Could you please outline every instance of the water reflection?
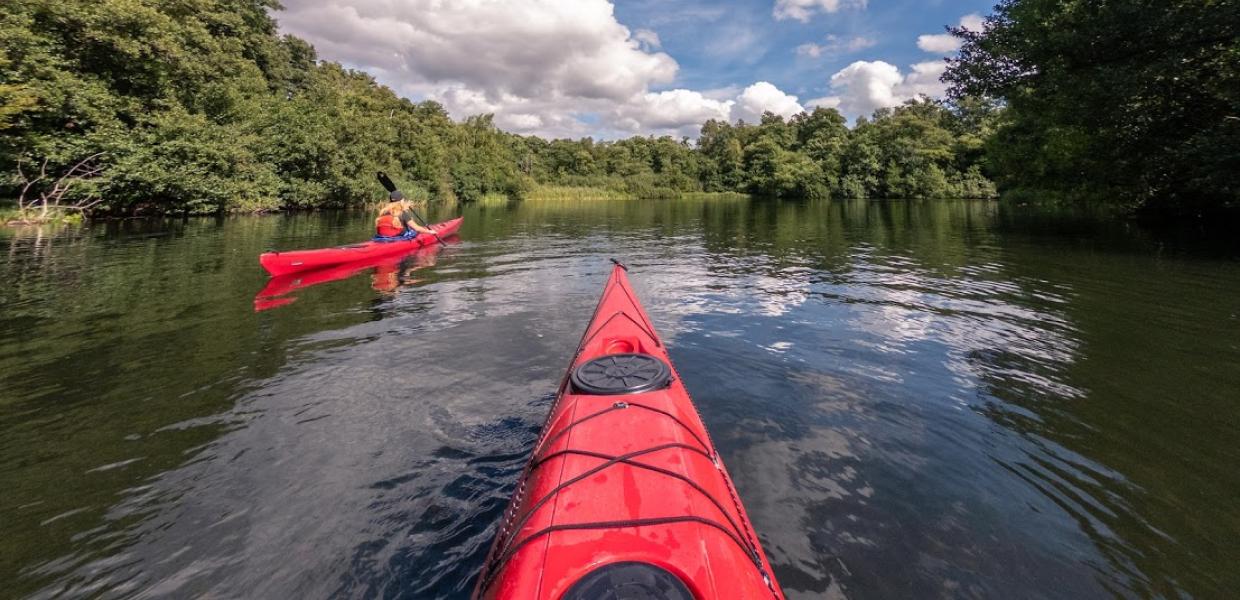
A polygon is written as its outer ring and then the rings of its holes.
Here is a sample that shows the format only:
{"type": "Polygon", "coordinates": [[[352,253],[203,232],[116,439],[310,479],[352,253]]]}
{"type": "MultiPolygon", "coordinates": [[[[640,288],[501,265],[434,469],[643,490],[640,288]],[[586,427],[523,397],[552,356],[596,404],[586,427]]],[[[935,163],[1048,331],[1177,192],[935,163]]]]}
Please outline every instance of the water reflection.
{"type": "Polygon", "coordinates": [[[399,287],[416,285],[419,281],[415,276],[416,271],[436,265],[439,254],[446,245],[460,243],[460,237],[454,234],[444,239],[444,243],[421,248],[404,254],[384,256],[358,261],[353,261],[330,267],[272,277],[256,295],[254,301],[255,312],[259,312],[285,306],[295,301],[297,291],[350,278],[362,273],[370,274],[371,288],[380,293],[393,294],[399,287]]]}
{"type": "Polygon", "coordinates": [[[364,237],[368,216],[333,213],[284,217],[121,223],[39,237],[7,233],[0,318],[0,512],[0,574],[18,596],[465,597],[600,286],[611,256],[623,259],[719,446],[786,590],[792,598],[1223,596],[1233,583],[1240,515],[1231,502],[1240,487],[1236,394],[1240,389],[1240,265],[1132,231],[1067,215],[1069,236],[1051,236],[1054,214],[1017,212],[985,202],[804,203],[728,202],[556,202],[467,208],[459,246],[260,297],[298,300],[256,315],[252,294],[266,283],[255,257],[268,248],[320,247],[364,237]]]}

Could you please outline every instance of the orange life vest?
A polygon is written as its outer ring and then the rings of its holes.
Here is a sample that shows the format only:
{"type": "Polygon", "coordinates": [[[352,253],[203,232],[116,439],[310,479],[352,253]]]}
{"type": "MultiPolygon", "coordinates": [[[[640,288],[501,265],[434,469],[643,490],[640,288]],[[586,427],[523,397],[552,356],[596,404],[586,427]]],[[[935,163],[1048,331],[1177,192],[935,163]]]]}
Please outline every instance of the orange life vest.
{"type": "Polygon", "coordinates": [[[396,237],[405,233],[405,227],[398,215],[390,214],[383,214],[376,219],[375,224],[377,235],[385,237],[396,237]]]}

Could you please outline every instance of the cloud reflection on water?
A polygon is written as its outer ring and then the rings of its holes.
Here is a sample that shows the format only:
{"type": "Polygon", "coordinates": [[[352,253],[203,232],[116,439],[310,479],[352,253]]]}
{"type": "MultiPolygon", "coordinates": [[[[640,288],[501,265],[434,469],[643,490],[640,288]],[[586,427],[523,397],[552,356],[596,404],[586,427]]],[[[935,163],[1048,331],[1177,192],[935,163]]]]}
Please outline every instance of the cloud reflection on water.
{"type": "MultiPolygon", "coordinates": [[[[1079,306],[1085,283],[1021,256],[993,236],[990,205],[885,206],[861,205],[631,203],[590,208],[529,204],[502,214],[472,213],[460,244],[392,294],[375,294],[364,280],[305,290],[301,301],[227,333],[253,342],[253,354],[217,352],[200,358],[257,362],[163,398],[157,376],[139,388],[161,403],[185,402],[210,393],[226,397],[226,408],[164,419],[141,431],[114,431],[118,440],[185,436],[187,443],[88,462],[91,476],[137,474],[99,500],[49,515],[48,528],[98,518],[42,561],[25,565],[22,576],[45,583],[36,595],[374,596],[466,597],[501,512],[614,256],[631,264],[635,284],[709,426],[789,597],[1020,597],[1141,595],[1156,589],[1181,590],[1147,558],[1179,549],[1180,539],[1148,522],[1141,489],[1090,445],[1107,437],[1071,438],[1100,427],[1081,416],[1096,394],[1079,374],[1089,349],[1079,306]],[[308,326],[294,336],[280,332],[293,319],[308,326]]],[[[100,383],[132,382],[132,373],[99,371],[100,383]]],[[[159,335],[142,337],[158,351],[159,335]]]]}

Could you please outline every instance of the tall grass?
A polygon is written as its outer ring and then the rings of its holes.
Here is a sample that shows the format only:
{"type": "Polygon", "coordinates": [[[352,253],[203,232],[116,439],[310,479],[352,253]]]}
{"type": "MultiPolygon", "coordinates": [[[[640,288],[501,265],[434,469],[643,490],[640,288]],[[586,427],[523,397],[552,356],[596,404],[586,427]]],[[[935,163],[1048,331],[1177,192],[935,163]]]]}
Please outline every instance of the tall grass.
{"type": "Polygon", "coordinates": [[[6,203],[0,203],[0,224],[6,223],[20,219],[22,215],[15,205],[10,205],[6,203]]]}
{"type": "Polygon", "coordinates": [[[707,201],[748,199],[750,195],[733,192],[716,192],[682,191],[664,187],[645,188],[633,191],[624,191],[608,188],[562,185],[538,185],[524,195],[524,199],[537,200],[579,200],[583,201],[648,199],[663,200],[686,200],[707,201]]]}
{"type": "Polygon", "coordinates": [[[507,195],[500,193],[487,193],[472,203],[478,206],[491,207],[501,207],[506,206],[514,200],[507,195]]]}
{"type": "Polygon", "coordinates": [[[746,200],[753,197],[748,194],[727,191],[725,192],[687,192],[679,194],[679,199],[686,200],[709,201],[727,201],[746,200]]]}
{"type": "Polygon", "coordinates": [[[59,207],[51,207],[45,217],[40,218],[41,209],[32,209],[23,214],[18,208],[15,202],[0,201],[0,227],[6,224],[15,225],[66,224],[76,224],[84,221],[83,212],[70,210],[59,207]]]}
{"type": "Polygon", "coordinates": [[[535,187],[524,195],[526,199],[537,200],[628,200],[637,197],[626,192],[604,188],[573,186],[540,185],[535,187]]]}

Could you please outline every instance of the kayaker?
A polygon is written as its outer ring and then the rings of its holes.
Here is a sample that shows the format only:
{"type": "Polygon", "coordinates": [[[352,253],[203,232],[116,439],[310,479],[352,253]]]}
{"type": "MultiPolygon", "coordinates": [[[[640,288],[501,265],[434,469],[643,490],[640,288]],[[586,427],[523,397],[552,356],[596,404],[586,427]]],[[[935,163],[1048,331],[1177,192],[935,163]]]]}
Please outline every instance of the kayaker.
{"type": "Polygon", "coordinates": [[[376,237],[381,238],[413,238],[419,233],[434,235],[434,231],[418,224],[412,210],[411,203],[397,190],[391,193],[390,202],[381,209],[380,214],[375,223],[376,229],[376,237]]]}

